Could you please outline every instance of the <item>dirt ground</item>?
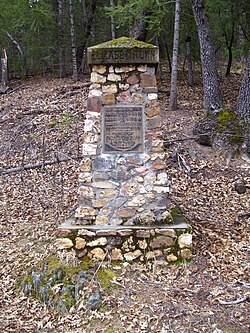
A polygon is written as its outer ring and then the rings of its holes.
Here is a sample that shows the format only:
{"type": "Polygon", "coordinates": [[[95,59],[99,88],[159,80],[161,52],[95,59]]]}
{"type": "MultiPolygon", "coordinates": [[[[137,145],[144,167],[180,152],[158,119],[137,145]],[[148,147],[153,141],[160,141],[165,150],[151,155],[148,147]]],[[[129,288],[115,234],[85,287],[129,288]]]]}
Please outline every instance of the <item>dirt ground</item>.
{"type": "MultiPolygon", "coordinates": [[[[210,148],[199,146],[192,138],[192,126],[202,115],[202,89],[198,75],[195,87],[187,87],[185,78],[181,78],[179,86],[179,110],[174,112],[167,112],[169,84],[160,83],[160,96],[165,133],[170,140],[176,140],[166,149],[166,160],[170,186],[169,201],[174,204],[178,204],[189,219],[193,228],[194,258],[190,264],[167,266],[162,262],[155,262],[144,265],[132,264],[112,267],[107,263],[102,265],[115,270],[116,276],[109,288],[102,290],[102,304],[98,310],[88,311],[83,307],[77,310],[72,308],[69,313],[60,316],[35,299],[26,297],[16,288],[18,279],[43,260],[54,253],[55,231],[76,204],[78,170],[81,152],[82,133],[88,87],[84,85],[88,77],[74,84],[70,79],[37,78],[11,84],[13,91],[0,97],[0,170],[62,158],[68,161],[37,168],[2,174],[0,186],[0,260],[1,268],[0,291],[0,332],[18,332],[88,333],[94,332],[113,333],[131,332],[158,333],[191,333],[195,332],[220,333],[246,333],[250,331],[249,312],[249,253],[250,165],[239,159],[228,161],[221,155],[210,148]],[[246,192],[240,195],[233,186],[239,181],[246,183],[246,192]]],[[[231,78],[222,80],[226,105],[234,105],[242,75],[235,74],[231,78]]]]}

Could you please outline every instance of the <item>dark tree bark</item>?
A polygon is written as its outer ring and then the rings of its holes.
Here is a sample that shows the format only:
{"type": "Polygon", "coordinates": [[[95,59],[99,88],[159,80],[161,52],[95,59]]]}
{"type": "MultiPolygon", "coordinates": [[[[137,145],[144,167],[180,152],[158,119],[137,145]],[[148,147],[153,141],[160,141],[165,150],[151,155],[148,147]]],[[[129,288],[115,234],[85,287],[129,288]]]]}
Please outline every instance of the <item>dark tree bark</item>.
{"type": "Polygon", "coordinates": [[[82,68],[83,69],[85,64],[86,54],[86,50],[88,45],[88,41],[91,34],[93,24],[94,16],[97,6],[97,0],[90,0],[88,8],[87,7],[86,2],[87,1],[83,0],[82,5],[82,9],[83,27],[82,42],[77,48],[77,53],[76,55],[77,59],[77,63],[78,69],[82,68]]]}
{"type": "Polygon", "coordinates": [[[188,36],[186,38],[186,49],[187,59],[188,75],[188,84],[189,86],[193,86],[194,82],[193,73],[192,59],[191,52],[190,41],[191,43],[191,38],[192,37],[188,36]]]}
{"type": "Polygon", "coordinates": [[[147,11],[146,9],[142,11],[139,18],[133,22],[133,24],[130,28],[130,37],[141,41],[146,41],[147,33],[147,25],[145,21],[145,16],[147,15],[147,11]]]}
{"type": "Polygon", "coordinates": [[[215,54],[211,37],[210,27],[207,15],[205,9],[204,0],[193,0],[192,5],[195,19],[198,30],[202,67],[203,77],[204,99],[204,105],[206,110],[211,112],[220,110],[222,107],[222,98],[220,86],[220,82],[216,66],[216,61],[215,54]]]}

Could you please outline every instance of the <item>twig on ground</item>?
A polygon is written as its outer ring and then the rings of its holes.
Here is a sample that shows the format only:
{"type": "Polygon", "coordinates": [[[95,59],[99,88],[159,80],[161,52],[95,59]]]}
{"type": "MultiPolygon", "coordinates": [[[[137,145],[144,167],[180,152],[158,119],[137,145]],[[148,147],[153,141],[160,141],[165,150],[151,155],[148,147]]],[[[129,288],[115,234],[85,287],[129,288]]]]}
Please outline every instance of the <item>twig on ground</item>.
{"type": "Polygon", "coordinates": [[[249,297],[244,297],[237,300],[231,301],[223,301],[219,300],[219,304],[224,305],[232,305],[241,303],[247,301],[249,301],[249,297]]]}

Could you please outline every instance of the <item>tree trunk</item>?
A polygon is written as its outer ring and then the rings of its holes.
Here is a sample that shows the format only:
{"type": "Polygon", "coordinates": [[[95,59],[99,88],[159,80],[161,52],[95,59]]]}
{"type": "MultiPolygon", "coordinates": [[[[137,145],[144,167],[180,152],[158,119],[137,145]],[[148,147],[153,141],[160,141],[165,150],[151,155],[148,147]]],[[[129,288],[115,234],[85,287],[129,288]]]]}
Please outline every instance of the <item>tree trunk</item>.
{"type": "MultiPolygon", "coordinates": [[[[112,40],[115,39],[115,27],[114,18],[115,17],[111,16],[111,36],[112,40]]],[[[110,6],[113,7],[114,5],[114,1],[112,0],[110,0],[110,6]]]]}
{"type": "Polygon", "coordinates": [[[193,73],[192,60],[190,44],[191,38],[192,37],[188,36],[186,38],[186,48],[187,58],[188,74],[188,84],[189,86],[193,86],[194,82],[193,73]]]}
{"type": "Polygon", "coordinates": [[[175,20],[174,33],[173,54],[172,63],[171,84],[170,96],[169,109],[172,111],[177,109],[177,77],[178,57],[179,37],[179,33],[180,23],[179,25],[180,19],[180,1],[176,0],[175,7],[175,20]]]}
{"type": "Polygon", "coordinates": [[[204,0],[193,0],[192,6],[195,19],[198,30],[198,33],[200,45],[201,58],[202,66],[203,78],[204,100],[204,105],[206,110],[210,112],[219,111],[222,107],[222,98],[220,86],[220,82],[216,66],[216,61],[215,54],[212,42],[209,22],[206,13],[204,4],[204,0]]]}
{"type": "Polygon", "coordinates": [[[76,41],[74,23],[74,15],[73,0],[69,0],[70,16],[70,26],[71,42],[72,60],[72,77],[74,81],[77,81],[78,79],[77,65],[76,52],[76,41]]]}
{"type": "Polygon", "coordinates": [[[89,38],[92,31],[93,22],[94,16],[96,9],[97,4],[97,0],[90,0],[89,6],[87,12],[86,4],[85,0],[83,0],[82,12],[83,22],[83,29],[82,42],[77,48],[77,53],[76,55],[77,59],[77,63],[78,69],[82,69],[85,67],[86,51],[88,43],[89,38]]]}
{"type": "Polygon", "coordinates": [[[63,39],[64,39],[64,26],[63,24],[64,20],[65,4],[64,0],[59,0],[57,1],[58,7],[58,50],[59,70],[59,77],[61,78],[65,76],[65,55],[63,39]]]}
{"type": "Polygon", "coordinates": [[[239,93],[239,94],[237,101],[236,112],[250,127],[250,48],[249,50],[246,70],[244,75],[239,93]]]}
{"type": "Polygon", "coordinates": [[[147,15],[147,11],[145,8],[140,14],[140,15],[137,20],[134,21],[132,27],[130,27],[130,37],[141,41],[145,41],[146,40],[147,32],[147,26],[145,20],[145,16],[147,15]]]}
{"type": "Polygon", "coordinates": [[[2,50],[1,61],[1,66],[2,78],[1,83],[0,92],[5,93],[7,89],[8,75],[8,69],[7,58],[7,54],[5,49],[2,50]]]}
{"type": "Polygon", "coordinates": [[[12,43],[16,48],[19,54],[20,59],[21,63],[21,76],[24,77],[25,77],[27,73],[26,66],[26,58],[24,53],[20,45],[13,37],[9,32],[6,32],[7,35],[12,43]]]}

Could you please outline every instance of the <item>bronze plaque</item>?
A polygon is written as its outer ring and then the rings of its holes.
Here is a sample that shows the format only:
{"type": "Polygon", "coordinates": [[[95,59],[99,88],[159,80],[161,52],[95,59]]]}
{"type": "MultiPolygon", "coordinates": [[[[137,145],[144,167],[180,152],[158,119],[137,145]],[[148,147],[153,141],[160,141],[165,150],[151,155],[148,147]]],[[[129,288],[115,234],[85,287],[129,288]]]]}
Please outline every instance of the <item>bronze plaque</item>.
{"type": "Polygon", "coordinates": [[[104,107],[103,112],[103,153],[122,152],[143,152],[143,106],[128,106],[116,106],[104,107]]]}

